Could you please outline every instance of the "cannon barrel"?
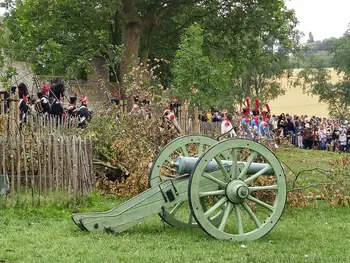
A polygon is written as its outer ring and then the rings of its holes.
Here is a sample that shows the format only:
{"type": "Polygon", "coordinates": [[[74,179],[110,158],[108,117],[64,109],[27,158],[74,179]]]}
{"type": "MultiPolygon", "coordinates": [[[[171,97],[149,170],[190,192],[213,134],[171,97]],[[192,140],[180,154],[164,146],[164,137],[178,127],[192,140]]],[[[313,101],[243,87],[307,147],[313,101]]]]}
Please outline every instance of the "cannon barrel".
{"type": "MultiPolygon", "coordinates": [[[[176,161],[173,165],[175,166],[177,174],[182,175],[187,174],[191,174],[194,169],[199,158],[197,157],[187,157],[179,156],[181,157],[177,157],[176,161]]],[[[252,163],[248,169],[247,174],[248,175],[252,175],[258,172],[268,166],[268,164],[266,163],[252,163]]],[[[210,172],[214,171],[219,170],[218,164],[215,160],[211,160],[208,164],[205,170],[205,172],[210,172]]],[[[232,165],[232,161],[223,160],[221,161],[224,167],[231,167],[232,165]]],[[[269,169],[265,174],[273,174],[273,169],[269,169]]],[[[242,166],[246,164],[245,162],[239,162],[237,163],[242,165],[242,166]]]]}

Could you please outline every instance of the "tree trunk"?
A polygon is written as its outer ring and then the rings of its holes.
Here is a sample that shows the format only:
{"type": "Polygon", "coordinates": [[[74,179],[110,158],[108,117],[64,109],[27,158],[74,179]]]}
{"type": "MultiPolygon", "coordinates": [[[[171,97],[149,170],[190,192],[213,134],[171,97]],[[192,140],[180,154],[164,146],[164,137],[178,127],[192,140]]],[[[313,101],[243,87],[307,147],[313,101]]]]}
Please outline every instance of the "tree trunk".
{"type": "Polygon", "coordinates": [[[126,75],[130,73],[132,68],[139,63],[139,53],[140,39],[142,31],[142,27],[141,22],[137,15],[136,0],[124,0],[123,3],[122,16],[123,14],[122,37],[122,42],[124,46],[124,53],[121,62],[120,70],[121,84],[121,95],[123,99],[127,98],[127,110],[130,111],[133,103],[132,94],[126,94],[126,90],[125,79],[126,75]]]}
{"type": "Polygon", "coordinates": [[[141,63],[144,65],[146,65],[148,60],[151,47],[151,36],[153,27],[151,27],[144,31],[144,43],[142,47],[141,56],[141,63]]]}

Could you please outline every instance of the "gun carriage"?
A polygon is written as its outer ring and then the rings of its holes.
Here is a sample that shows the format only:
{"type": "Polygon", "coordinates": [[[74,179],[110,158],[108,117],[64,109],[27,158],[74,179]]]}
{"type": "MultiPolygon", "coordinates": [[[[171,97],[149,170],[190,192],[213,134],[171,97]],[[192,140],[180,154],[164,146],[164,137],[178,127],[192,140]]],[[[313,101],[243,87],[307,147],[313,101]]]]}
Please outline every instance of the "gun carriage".
{"type": "Polygon", "coordinates": [[[166,145],[159,153],[155,159],[149,175],[149,189],[124,203],[106,212],[77,213],[72,215],[73,222],[82,229],[92,232],[101,232],[120,233],[141,222],[151,216],[157,214],[167,223],[174,227],[183,229],[200,227],[205,233],[219,240],[250,241],[258,239],[269,233],[281,218],[286,201],[286,180],[283,168],[277,157],[265,146],[249,139],[230,139],[218,141],[205,136],[189,135],[177,138],[166,145]]]}

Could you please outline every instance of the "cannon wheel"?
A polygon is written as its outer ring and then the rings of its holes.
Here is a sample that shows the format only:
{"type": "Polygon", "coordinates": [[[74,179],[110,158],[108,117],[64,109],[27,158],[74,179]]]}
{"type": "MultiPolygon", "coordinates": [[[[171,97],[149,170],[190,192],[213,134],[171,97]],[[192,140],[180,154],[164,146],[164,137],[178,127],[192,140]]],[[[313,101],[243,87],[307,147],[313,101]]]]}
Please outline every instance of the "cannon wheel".
{"type": "MultiPolygon", "coordinates": [[[[168,180],[170,177],[165,176],[161,175],[161,171],[164,166],[169,166],[170,162],[176,161],[169,156],[176,152],[180,153],[182,157],[183,156],[200,157],[204,152],[206,147],[210,147],[218,142],[216,140],[206,136],[192,135],[187,135],[185,136],[179,137],[172,141],[167,144],[158,154],[154,161],[149,174],[149,183],[150,187],[158,184],[162,181],[168,180]],[[192,145],[197,144],[198,146],[195,153],[189,153],[186,146],[192,145]]],[[[163,213],[159,214],[162,219],[171,226],[179,228],[188,228],[199,227],[195,221],[192,216],[192,214],[189,209],[188,218],[186,221],[181,220],[175,215],[179,208],[187,203],[187,201],[182,203],[177,204],[171,209],[165,210],[163,213]]]]}
{"type": "Polygon", "coordinates": [[[277,157],[267,148],[263,145],[248,139],[228,139],[217,143],[209,149],[199,159],[194,170],[191,175],[189,185],[189,203],[194,217],[199,226],[208,234],[213,237],[221,240],[250,241],[258,239],[269,233],[278,222],[283,212],[286,200],[286,180],[283,169],[277,157]],[[204,172],[207,165],[211,160],[216,160],[221,171],[221,178],[226,178],[219,180],[212,175],[204,172]],[[210,180],[217,185],[219,190],[208,192],[199,192],[199,187],[202,180],[210,180]],[[218,158],[222,152],[231,151],[232,168],[225,169],[218,158]],[[213,225],[208,217],[224,205],[224,214],[219,225],[213,225]],[[266,165],[264,168],[252,175],[247,175],[248,169],[255,160],[263,160],[266,165]],[[202,208],[203,196],[216,196],[219,201],[210,204],[211,206],[205,212],[202,208]],[[246,160],[240,160],[242,151],[247,151],[249,155],[246,160]],[[237,165],[238,161],[244,161],[245,164],[242,170],[238,170],[237,165]]]}

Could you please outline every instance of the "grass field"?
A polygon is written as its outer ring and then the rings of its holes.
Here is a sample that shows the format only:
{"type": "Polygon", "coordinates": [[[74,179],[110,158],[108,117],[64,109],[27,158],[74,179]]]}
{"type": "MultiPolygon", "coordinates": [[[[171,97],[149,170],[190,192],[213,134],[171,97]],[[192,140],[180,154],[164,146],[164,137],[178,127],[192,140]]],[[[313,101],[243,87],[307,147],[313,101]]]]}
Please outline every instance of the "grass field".
{"type": "MultiPolygon", "coordinates": [[[[321,201],[318,208],[287,208],[279,223],[268,235],[257,241],[242,244],[216,240],[206,235],[200,230],[180,230],[163,225],[158,216],[154,216],[136,227],[118,236],[103,234],[92,234],[82,231],[75,226],[70,218],[72,211],[68,209],[48,208],[29,210],[8,210],[0,211],[0,262],[116,262],[229,262],[326,262],[350,262],[350,209],[346,207],[330,208],[326,202],[321,201]]],[[[293,149],[277,153],[280,159],[290,165],[293,170],[298,171],[315,167],[328,168],[328,161],[338,158],[339,154],[311,151],[306,151],[293,149]]],[[[89,200],[88,204],[79,211],[104,211],[113,207],[122,200],[117,200],[112,197],[101,197],[94,195],[89,200]]],[[[306,183],[316,180],[322,180],[320,175],[306,172],[301,180],[306,183]]]]}

